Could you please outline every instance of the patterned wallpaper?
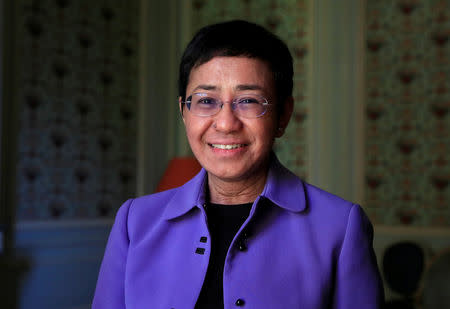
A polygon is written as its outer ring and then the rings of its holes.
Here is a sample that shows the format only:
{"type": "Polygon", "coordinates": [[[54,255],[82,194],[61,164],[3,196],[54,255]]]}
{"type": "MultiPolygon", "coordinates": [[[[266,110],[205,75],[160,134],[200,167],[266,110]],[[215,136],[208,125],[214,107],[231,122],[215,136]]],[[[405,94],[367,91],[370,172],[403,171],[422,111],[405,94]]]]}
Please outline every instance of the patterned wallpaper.
{"type": "Polygon", "coordinates": [[[47,0],[43,1],[15,0],[16,78],[15,100],[21,106],[17,176],[17,221],[94,218],[114,216],[116,208],[128,197],[135,194],[137,77],[137,20],[139,0],[129,1],[47,0]]]}
{"type": "Polygon", "coordinates": [[[307,132],[305,120],[308,114],[306,91],[306,68],[308,57],[308,36],[307,27],[308,21],[307,0],[260,0],[256,1],[244,0],[231,0],[227,1],[215,0],[192,0],[193,11],[192,15],[193,27],[195,31],[201,27],[209,24],[234,19],[242,19],[258,23],[278,35],[287,43],[294,58],[294,89],[295,109],[292,120],[287,129],[285,134],[274,147],[281,161],[299,176],[306,177],[307,144],[306,142],[307,132]]]}
{"type": "MultiPolygon", "coordinates": [[[[17,0],[16,5],[16,73],[16,100],[21,106],[17,175],[18,221],[111,217],[124,199],[135,194],[137,70],[137,26],[138,1],[123,1],[17,0]]],[[[449,70],[449,40],[450,28],[448,0],[367,0],[366,157],[366,208],[374,223],[390,225],[450,226],[450,141],[448,137],[450,104],[448,88],[449,70]]],[[[286,134],[275,147],[281,160],[298,175],[307,179],[307,133],[306,120],[308,116],[307,75],[306,69],[309,59],[308,0],[192,0],[192,15],[193,29],[215,22],[237,18],[245,19],[259,23],[276,33],[288,43],[294,58],[295,72],[294,88],[295,112],[286,134]]]]}
{"type": "Polygon", "coordinates": [[[449,137],[450,123],[449,109],[450,105],[449,81],[450,77],[449,55],[450,15],[448,0],[367,0],[367,88],[366,109],[367,113],[366,128],[366,207],[374,222],[389,225],[434,226],[450,227],[450,141],[449,137]]]}

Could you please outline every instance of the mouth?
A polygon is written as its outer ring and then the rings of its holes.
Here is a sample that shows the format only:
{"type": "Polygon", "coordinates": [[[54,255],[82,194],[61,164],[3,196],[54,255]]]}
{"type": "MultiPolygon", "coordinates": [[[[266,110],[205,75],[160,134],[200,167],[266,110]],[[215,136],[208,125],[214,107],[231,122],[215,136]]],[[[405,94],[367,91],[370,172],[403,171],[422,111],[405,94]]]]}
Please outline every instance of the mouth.
{"type": "Polygon", "coordinates": [[[245,144],[208,144],[213,148],[227,150],[231,150],[245,147],[247,145],[245,144]]]}

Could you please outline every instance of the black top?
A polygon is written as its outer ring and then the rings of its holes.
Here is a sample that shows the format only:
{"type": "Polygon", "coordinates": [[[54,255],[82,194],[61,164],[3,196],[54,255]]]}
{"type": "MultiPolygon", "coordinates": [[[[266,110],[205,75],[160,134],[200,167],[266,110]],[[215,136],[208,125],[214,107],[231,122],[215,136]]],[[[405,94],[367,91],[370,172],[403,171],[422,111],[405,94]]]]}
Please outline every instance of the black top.
{"type": "Polygon", "coordinates": [[[210,204],[206,205],[206,211],[208,223],[208,227],[211,238],[211,251],[209,263],[205,279],[195,309],[212,308],[224,308],[223,293],[223,273],[225,260],[228,249],[234,237],[250,213],[252,203],[247,204],[231,205],[210,204]]]}

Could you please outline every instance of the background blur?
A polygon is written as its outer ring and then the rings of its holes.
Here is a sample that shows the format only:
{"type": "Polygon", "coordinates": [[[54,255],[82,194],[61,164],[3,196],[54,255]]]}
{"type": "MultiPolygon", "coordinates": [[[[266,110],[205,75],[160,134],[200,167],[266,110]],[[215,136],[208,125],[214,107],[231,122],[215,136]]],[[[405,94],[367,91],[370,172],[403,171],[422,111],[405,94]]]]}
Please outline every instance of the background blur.
{"type": "MultiPolygon", "coordinates": [[[[399,241],[412,241],[424,249],[427,264],[441,250],[450,246],[450,95],[449,91],[450,17],[449,0],[167,0],[163,1],[139,0],[118,1],[112,0],[0,0],[0,33],[1,181],[0,210],[2,246],[0,268],[3,308],[35,308],[80,309],[89,307],[106,240],[116,211],[127,198],[154,192],[170,158],[190,155],[177,105],[177,66],[184,47],[197,29],[209,23],[238,18],[260,23],[286,40],[294,57],[295,73],[295,112],[285,135],[275,146],[281,161],[307,181],[362,205],[375,225],[375,248],[380,262],[387,246],[399,241]]],[[[387,298],[399,296],[386,286],[387,298]]]]}

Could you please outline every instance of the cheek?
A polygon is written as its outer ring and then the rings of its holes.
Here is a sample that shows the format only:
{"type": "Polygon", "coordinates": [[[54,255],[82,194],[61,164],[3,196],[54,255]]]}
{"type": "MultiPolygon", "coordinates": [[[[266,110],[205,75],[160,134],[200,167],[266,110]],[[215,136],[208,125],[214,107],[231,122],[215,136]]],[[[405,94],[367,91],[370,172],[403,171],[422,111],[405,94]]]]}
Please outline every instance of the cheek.
{"type": "Polygon", "coordinates": [[[185,124],[186,134],[190,143],[192,144],[196,142],[201,139],[203,135],[206,131],[208,127],[207,123],[205,121],[201,121],[190,118],[186,117],[188,118],[185,118],[185,124]]]}
{"type": "Polygon", "coordinates": [[[270,119],[270,121],[265,122],[264,125],[259,128],[259,134],[260,138],[264,144],[268,144],[272,145],[276,135],[277,130],[276,123],[273,119],[270,119]]]}
{"type": "Polygon", "coordinates": [[[186,134],[189,141],[190,142],[192,141],[195,135],[195,131],[196,131],[192,124],[187,121],[185,123],[186,134]]]}

